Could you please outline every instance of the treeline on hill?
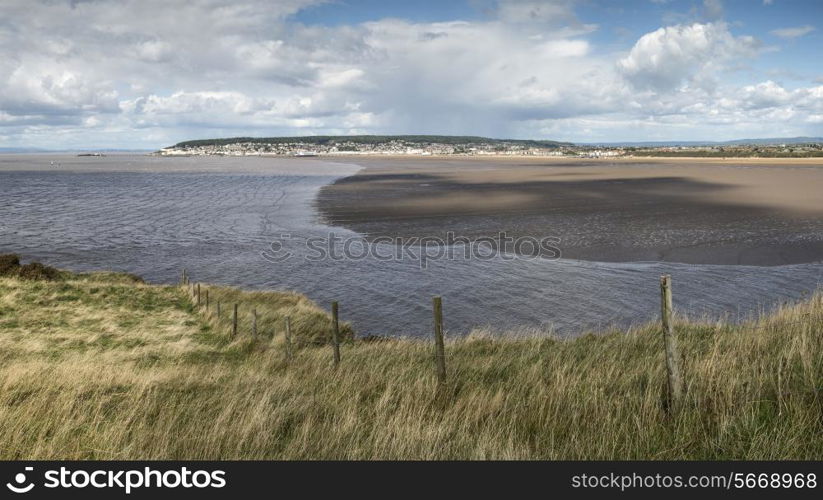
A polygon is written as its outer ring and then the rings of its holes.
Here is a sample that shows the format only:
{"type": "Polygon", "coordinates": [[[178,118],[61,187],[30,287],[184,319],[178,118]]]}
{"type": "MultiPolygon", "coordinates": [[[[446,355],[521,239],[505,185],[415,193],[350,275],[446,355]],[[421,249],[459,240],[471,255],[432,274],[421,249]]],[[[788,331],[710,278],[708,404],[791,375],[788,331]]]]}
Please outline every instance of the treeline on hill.
{"type": "Polygon", "coordinates": [[[241,143],[262,144],[282,144],[299,142],[303,143],[321,145],[346,142],[360,144],[379,144],[394,141],[402,141],[406,143],[423,144],[430,144],[434,143],[443,144],[514,144],[533,147],[556,148],[564,146],[570,146],[574,144],[545,140],[505,139],[495,139],[476,136],[409,135],[354,135],[350,136],[315,136],[293,137],[242,137],[194,140],[177,143],[172,147],[179,148],[190,148],[195,147],[218,146],[241,143]]]}

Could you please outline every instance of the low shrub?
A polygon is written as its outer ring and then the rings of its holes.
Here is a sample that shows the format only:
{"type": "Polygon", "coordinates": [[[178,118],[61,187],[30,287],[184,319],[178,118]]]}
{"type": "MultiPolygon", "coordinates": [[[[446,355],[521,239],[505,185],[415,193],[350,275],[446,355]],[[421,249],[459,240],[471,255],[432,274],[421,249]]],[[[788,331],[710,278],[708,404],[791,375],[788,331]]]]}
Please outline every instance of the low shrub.
{"type": "Polygon", "coordinates": [[[20,266],[20,259],[18,255],[14,254],[2,254],[0,257],[0,276],[17,276],[17,273],[20,266]]]}
{"type": "Polygon", "coordinates": [[[58,269],[35,262],[23,265],[20,264],[20,257],[15,254],[4,254],[0,256],[0,276],[13,277],[17,277],[29,280],[46,280],[53,281],[62,278],[62,273],[58,269]]]}

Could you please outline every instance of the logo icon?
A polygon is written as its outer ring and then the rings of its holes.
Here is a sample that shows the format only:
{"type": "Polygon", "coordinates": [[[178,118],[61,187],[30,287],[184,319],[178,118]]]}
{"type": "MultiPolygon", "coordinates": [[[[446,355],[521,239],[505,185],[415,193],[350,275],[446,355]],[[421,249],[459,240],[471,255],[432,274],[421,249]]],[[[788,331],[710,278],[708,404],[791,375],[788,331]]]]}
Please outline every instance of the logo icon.
{"type": "MultiPolygon", "coordinates": [[[[22,486],[27,480],[25,473],[19,473],[15,475],[15,481],[17,485],[10,483],[5,484],[12,492],[17,493],[26,493],[32,490],[36,486],[32,483],[22,486]]],[[[25,471],[33,471],[33,467],[25,467],[25,471]]]]}

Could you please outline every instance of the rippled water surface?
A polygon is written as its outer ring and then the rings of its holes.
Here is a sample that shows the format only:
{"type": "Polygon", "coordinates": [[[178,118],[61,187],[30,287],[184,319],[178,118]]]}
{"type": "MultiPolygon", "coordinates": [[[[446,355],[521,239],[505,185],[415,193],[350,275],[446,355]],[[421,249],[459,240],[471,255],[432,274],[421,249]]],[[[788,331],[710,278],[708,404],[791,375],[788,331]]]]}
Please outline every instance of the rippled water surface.
{"type": "Polygon", "coordinates": [[[111,269],[134,272],[155,283],[174,283],[185,266],[194,280],[260,289],[294,289],[325,305],[332,300],[340,301],[342,319],[353,322],[359,334],[429,334],[431,295],[443,295],[446,329],[459,334],[481,325],[503,330],[549,326],[569,335],[598,325],[639,323],[654,318],[658,309],[658,278],[661,273],[673,274],[676,307],[690,314],[742,317],[785,300],[795,300],[818,287],[823,277],[823,264],[761,267],[634,263],[626,264],[497,258],[490,260],[455,260],[430,262],[424,270],[414,260],[388,261],[373,259],[307,261],[305,239],[334,233],[342,238],[359,237],[354,233],[322,224],[311,205],[319,187],[358,170],[355,165],[308,159],[223,158],[164,158],[124,155],[96,158],[49,155],[0,155],[0,252],[14,252],[57,266],[76,270],[111,269]],[[291,257],[281,262],[271,262],[262,256],[276,240],[291,257]]]}

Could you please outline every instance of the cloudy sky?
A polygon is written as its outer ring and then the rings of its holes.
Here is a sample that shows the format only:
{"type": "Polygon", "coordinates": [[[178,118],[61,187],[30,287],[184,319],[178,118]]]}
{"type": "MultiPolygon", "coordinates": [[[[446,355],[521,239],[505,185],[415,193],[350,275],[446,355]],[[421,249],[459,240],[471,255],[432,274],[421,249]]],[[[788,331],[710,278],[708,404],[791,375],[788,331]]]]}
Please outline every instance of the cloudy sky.
{"type": "Polygon", "coordinates": [[[395,133],[473,134],[497,137],[541,138],[582,142],[636,140],[693,140],[810,135],[823,136],[823,0],[469,0],[439,1],[331,0],[0,0],[0,147],[99,148],[157,148],[188,139],[233,136],[395,133]]]}

